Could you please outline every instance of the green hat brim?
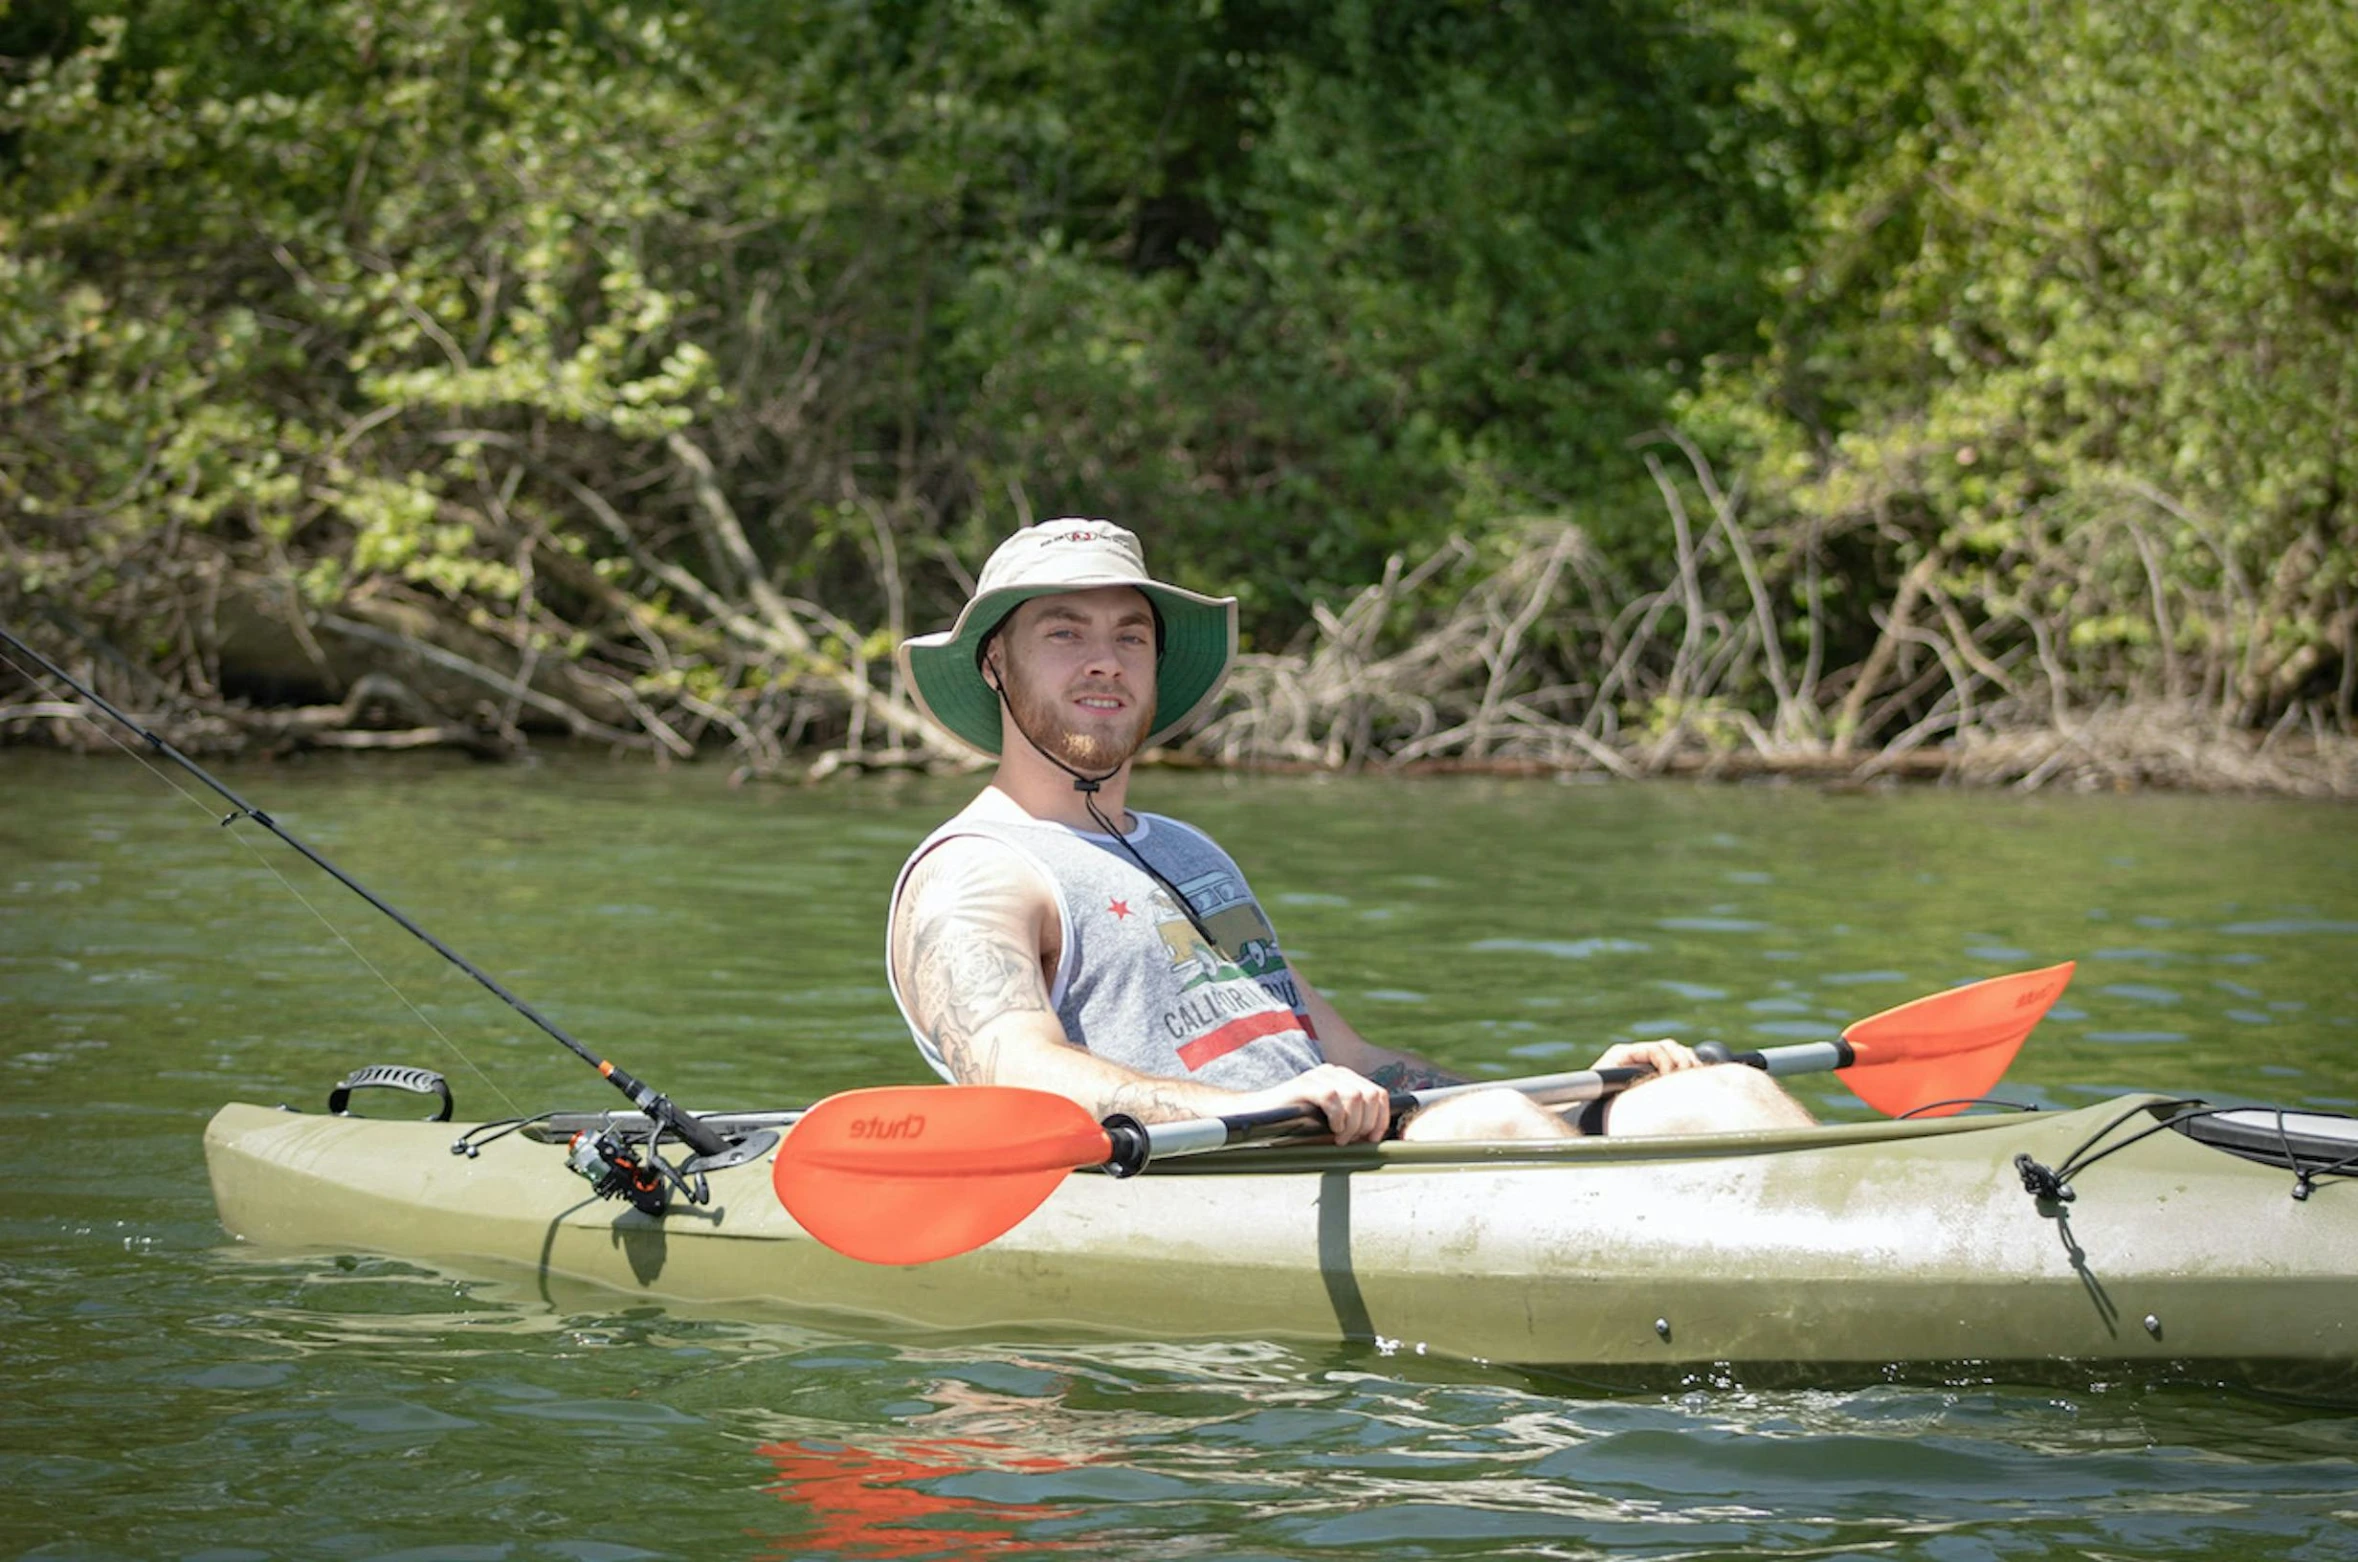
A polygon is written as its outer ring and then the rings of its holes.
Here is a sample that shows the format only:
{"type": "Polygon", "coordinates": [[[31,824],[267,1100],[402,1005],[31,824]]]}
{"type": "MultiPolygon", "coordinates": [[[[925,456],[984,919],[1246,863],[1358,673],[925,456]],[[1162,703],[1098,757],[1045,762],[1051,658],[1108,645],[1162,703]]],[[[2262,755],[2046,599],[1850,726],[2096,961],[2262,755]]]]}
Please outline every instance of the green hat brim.
{"type": "MultiPolygon", "coordinates": [[[[950,631],[906,639],[896,652],[903,675],[919,706],[934,723],[966,745],[992,758],[1000,755],[1003,741],[1000,698],[982,678],[977,659],[982,643],[1023,601],[1093,588],[1089,583],[1068,582],[988,590],[969,602],[950,631]]],[[[1131,586],[1150,599],[1163,621],[1163,649],[1157,668],[1156,726],[1146,735],[1145,745],[1160,743],[1182,727],[1217,694],[1233,664],[1237,642],[1237,604],[1235,598],[1212,598],[1157,582],[1128,579],[1100,583],[1131,586]]]]}

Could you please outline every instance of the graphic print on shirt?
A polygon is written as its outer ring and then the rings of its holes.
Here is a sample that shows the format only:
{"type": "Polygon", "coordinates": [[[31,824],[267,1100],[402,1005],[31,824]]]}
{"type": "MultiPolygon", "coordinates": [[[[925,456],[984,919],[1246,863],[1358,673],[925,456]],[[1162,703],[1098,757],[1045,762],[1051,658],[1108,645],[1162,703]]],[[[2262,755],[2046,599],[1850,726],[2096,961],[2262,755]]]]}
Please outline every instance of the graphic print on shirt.
{"type": "Polygon", "coordinates": [[[1154,896],[1158,931],[1171,952],[1175,969],[1197,968],[1188,985],[1245,976],[1261,979],[1286,970],[1273,927],[1238,877],[1214,870],[1178,886],[1215,944],[1209,946],[1181,908],[1159,889],[1154,896]]]}
{"type": "Polygon", "coordinates": [[[1179,1002],[1160,1017],[1181,1061],[1192,1071],[1262,1037],[1307,1028],[1297,989],[1267,918],[1236,876],[1216,871],[1190,880],[1180,888],[1218,946],[1207,942],[1183,909],[1158,887],[1149,901],[1157,932],[1170,957],[1174,974],[1184,973],[1179,1002]]]}

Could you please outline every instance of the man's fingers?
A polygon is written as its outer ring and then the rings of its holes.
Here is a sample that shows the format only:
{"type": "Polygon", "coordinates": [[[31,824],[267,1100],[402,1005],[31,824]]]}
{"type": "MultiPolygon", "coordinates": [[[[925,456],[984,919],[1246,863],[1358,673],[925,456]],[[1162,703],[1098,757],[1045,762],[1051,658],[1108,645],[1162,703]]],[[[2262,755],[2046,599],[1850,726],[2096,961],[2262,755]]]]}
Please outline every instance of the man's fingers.
{"type": "Polygon", "coordinates": [[[1595,1066],[1601,1068],[1643,1065],[1664,1073],[1702,1066],[1702,1062],[1688,1046],[1673,1040],[1664,1039],[1650,1042],[1619,1044],[1607,1049],[1599,1058],[1595,1066]]]}
{"type": "Polygon", "coordinates": [[[1306,1087],[1302,1099],[1322,1112],[1337,1143],[1381,1140],[1388,1127],[1389,1113],[1388,1094],[1381,1086],[1352,1071],[1333,1065],[1324,1065],[1300,1077],[1299,1084],[1306,1087]]]}
{"type": "Polygon", "coordinates": [[[1326,1108],[1329,1126],[1337,1143],[1351,1143],[1368,1136],[1368,1115],[1364,1103],[1340,1094],[1332,1098],[1326,1108]]]}
{"type": "Polygon", "coordinates": [[[1390,1126],[1389,1093],[1383,1086],[1339,1065],[1323,1064],[1304,1073],[1283,1085],[1247,1098],[1255,1106],[1303,1106],[1320,1114],[1337,1143],[1382,1140],[1390,1126]]]}

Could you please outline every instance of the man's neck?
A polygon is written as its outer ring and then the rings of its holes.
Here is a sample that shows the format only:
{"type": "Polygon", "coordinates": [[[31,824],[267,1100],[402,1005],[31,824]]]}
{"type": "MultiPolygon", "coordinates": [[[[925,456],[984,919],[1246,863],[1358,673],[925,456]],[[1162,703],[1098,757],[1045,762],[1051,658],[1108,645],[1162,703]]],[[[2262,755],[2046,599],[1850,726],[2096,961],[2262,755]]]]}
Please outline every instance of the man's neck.
{"type": "MultiPolygon", "coordinates": [[[[1088,811],[1088,795],[1076,789],[1072,775],[1056,766],[1011,733],[993,780],[993,787],[1033,818],[1096,833],[1102,828],[1088,811]]],[[[1100,783],[1094,799],[1104,818],[1127,830],[1132,822],[1126,814],[1126,795],[1132,767],[1127,763],[1100,783]]]]}

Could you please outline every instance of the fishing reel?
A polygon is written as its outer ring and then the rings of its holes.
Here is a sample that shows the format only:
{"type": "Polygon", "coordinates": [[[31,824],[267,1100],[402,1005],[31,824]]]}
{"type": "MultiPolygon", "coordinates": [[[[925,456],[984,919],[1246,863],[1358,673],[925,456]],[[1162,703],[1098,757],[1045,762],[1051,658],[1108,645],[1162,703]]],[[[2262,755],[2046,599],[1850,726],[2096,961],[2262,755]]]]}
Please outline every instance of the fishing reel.
{"type": "Polygon", "coordinates": [[[666,1131],[639,1114],[605,1115],[592,1123],[551,1113],[529,1131],[534,1138],[561,1139],[567,1148],[566,1167],[589,1182],[595,1195],[603,1199],[625,1199],[636,1209],[652,1217],[663,1216],[675,1191],[696,1207],[709,1203],[711,1195],[706,1173],[743,1164],[764,1155],[778,1143],[778,1132],[751,1121],[730,1122],[718,1152],[691,1155],[676,1164],[660,1154],[666,1131]]]}
{"type": "MultiPolygon", "coordinates": [[[[566,1166],[590,1183],[595,1194],[602,1199],[627,1199],[633,1207],[650,1216],[661,1216],[668,1206],[672,1183],[682,1181],[679,1174],[658,1156],[650,1143],[635,1147],[610,1125],[594,1131],[585,1129],[574,1134],[569,1143],[566,1166]]],[[[703,1203],[708,1196],[700,1173],[693,1187],[684,1187],[692,1203],[703,1203]]]]}

